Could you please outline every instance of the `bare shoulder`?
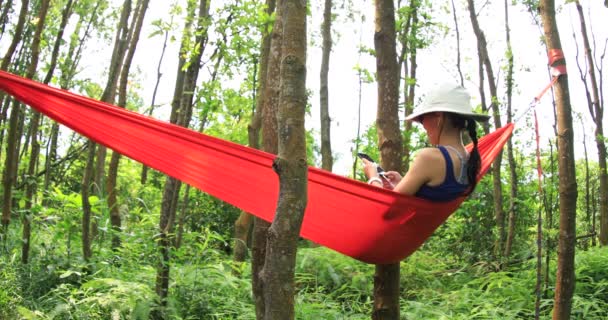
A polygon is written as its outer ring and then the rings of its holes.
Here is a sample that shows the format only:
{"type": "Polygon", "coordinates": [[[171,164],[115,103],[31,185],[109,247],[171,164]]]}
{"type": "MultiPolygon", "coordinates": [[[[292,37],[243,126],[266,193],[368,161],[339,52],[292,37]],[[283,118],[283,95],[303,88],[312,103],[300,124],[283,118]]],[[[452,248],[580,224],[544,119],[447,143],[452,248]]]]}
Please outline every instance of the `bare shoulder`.
{"type": "Polygon", "coordinates": [[[434,162],[442,159],[442,155],[438,148],[424,148],[419,150],[418,151],[415,156],[414,161],[415,161],[428,164],[429,161],[434,162]]]}

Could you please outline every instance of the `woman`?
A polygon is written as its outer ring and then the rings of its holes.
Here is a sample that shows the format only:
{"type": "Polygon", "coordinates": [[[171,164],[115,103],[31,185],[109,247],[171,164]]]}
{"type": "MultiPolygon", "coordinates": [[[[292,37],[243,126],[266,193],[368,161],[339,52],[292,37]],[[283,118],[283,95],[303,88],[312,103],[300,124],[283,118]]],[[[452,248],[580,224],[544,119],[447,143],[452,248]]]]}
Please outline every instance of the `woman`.
{"type": "Polygon", "coordinates": [[[380,177],[374,163],[364,160],[364,170],[370,184],[378,186],[391,187],[397,192],[439,202],[450,201],[461,196],[470,194],[476,186],[476,177],[480,168],[480,157],[477,146],[476,121],[487,121],[489,116],[473,113],[470,102],[470,96],[463,87],[450,84],[443,84],[428,94],[424,102],[406,120],[419,122],[426,130],[430,143],[438,147],[421,149],[414,159],[409,170],[403,178],[398,172],[390,171],[380,177]],[[463,144],[461,134],[466,130],[474,145],[469,155],[463,144]]]}

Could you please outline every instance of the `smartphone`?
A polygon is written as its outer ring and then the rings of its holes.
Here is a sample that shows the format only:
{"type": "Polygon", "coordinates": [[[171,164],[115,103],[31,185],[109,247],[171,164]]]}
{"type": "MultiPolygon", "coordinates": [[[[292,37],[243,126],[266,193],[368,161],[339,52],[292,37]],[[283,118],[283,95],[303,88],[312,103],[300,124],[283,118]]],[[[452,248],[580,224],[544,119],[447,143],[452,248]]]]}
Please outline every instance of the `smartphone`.
{"type": "MultiPolygon", "coordinates": [[[[357,156],[362,159],[365,159],[371,162],[376,163],[375,160],[368,155],[364,153],[357,153],[357,156]]],[[[377,170],[380,175],[384,175],[385,174],[385,170],[379,166],[377,166],[377,170]]]]}

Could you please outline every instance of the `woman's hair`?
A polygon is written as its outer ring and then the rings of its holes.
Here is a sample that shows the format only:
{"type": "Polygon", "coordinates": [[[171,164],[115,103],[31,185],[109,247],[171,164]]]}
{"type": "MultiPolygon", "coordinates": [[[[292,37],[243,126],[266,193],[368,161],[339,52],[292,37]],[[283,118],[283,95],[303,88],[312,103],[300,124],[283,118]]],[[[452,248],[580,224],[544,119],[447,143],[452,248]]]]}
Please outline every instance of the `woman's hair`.
{"type": "Polygon", "coordinates": [[[456,128],[462,130],[466,129],[469,136],[473,143],[473,148],[470,153],[466,167],[467,171],[467,176],[470,187],[466,194],[469,195],[475,189],[477,182],[477,176],[480,170],[481,164],[481,159],[478,148],[478,143],[476,122],[474,119],[453,113],[446,113],[452,125],[456,128]]]}

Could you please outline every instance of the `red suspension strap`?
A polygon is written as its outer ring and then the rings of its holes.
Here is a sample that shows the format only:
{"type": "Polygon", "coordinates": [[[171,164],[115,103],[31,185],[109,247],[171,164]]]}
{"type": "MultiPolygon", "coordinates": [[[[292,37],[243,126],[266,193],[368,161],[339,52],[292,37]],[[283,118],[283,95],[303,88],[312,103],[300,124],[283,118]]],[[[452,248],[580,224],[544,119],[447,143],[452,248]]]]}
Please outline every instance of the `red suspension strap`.
{"type": "MultiPolygon", "coordinates": [[[[551,82],[538,94],[530,104],[530,108],[534,107],[538,103],[542,97],[558,80],[560,75],[564,75],[567,74],[567,71],[565,63],[561,63],[560,65],[556,65],[556,61],[557,62],[564,59],[564,55],[562,49],[550,49],[548,52],[548,56],[550,71],[552,78],[551,82]]],[[[537,165],[538,179],[539,195],[542,196],[542,178],[543,172],[541,163],[540,152],[540,141],[538,121],[536,110],[534,109],[535,134],[536,136],[536,147],[537,165]]]]}

